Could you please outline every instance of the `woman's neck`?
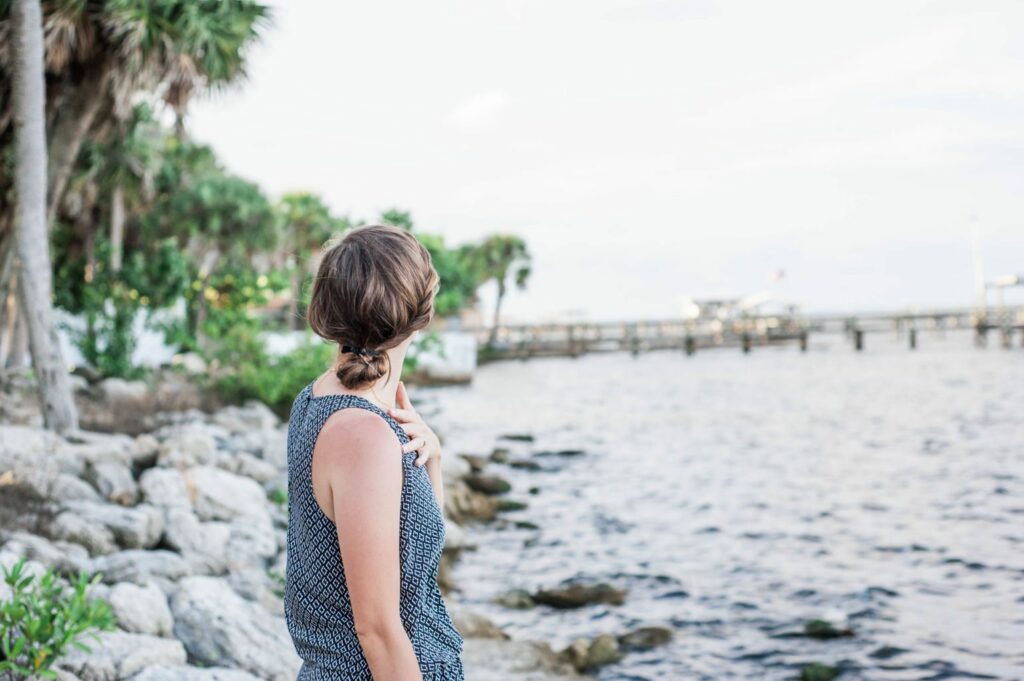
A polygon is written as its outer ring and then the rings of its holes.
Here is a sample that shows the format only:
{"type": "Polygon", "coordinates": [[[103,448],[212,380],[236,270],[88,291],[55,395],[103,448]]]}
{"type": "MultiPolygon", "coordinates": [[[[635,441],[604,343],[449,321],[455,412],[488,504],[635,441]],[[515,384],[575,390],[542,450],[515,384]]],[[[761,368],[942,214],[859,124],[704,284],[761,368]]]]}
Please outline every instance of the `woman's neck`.
{"type": "Polygon", "coordinates": [[[314,386],[314,391],[317,397],[328,394],[350,394],[357,395],[374,403],[384,409],[394,408],[395,404],[398,384],[400,380],[406,352],[406,343],[387,350],[391,371],[383,376],[370,386],[356,390],[349,389],[341,383],[336,374],[337,363],[317,379],[314,386]]]}

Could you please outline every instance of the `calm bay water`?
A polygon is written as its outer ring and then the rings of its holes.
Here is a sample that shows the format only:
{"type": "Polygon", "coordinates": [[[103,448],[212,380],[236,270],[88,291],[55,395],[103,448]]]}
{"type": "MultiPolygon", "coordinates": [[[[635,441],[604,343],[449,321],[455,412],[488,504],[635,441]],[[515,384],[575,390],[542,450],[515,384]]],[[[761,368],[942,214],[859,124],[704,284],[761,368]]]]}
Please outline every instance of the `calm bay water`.
{"type": "Polygon", "coordinates": [[[517,637],[548,640],[558,649],[575,637],[619,632],[650,623],[674,628],[673,642],[601,670],[598,679],[796,679],[803,664],[815,660],[843,667],[843,679],[1024,679],[1024,349],[974,349],[967,333],[947,333],[944,338],[922,333],[915,353],[896,337],[868,336],[866,352],[856,354],[840,339],[816,338],[805,356],[790,348],[708,351],[689,358],[681,353],[618,354],[498,363],[483,367],[469,387],[423,389],[413,397],[446,440],[446,452],[488,454],[502,433],[532,433],[535,443],[508,443],[514,456],[532,456],[550,470],[529,472],[491,463],[489,470],[512,481],[511,498],[527,501],[530,507],[501,517],[535,523],[540,529],[521,529],[508,522],[469,528],[468,540],[479,549],[464,553],[454,572],[463,599],[517,637]],[[490,601],[508,589],[548,587],[579,576],[629,589],[624,606],[594,605],[577,610],[509,610],[490,601]],[[784,636],[820,616],[855,629],[855,637],[825,641],[784,636]],[[535,451],[585,449],[581,457],[535,456],[535,451]]]}

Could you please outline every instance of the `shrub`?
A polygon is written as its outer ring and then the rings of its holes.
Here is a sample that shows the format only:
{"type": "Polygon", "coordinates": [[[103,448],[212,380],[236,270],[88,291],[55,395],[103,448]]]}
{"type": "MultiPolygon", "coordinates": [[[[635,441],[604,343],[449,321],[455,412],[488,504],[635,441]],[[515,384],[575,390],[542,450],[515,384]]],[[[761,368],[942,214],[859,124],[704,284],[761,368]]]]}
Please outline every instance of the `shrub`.
{"type": "Polygon", "coordinates": [[[50,568],[41,576],[25,574],[25,559],[21,558],[12,568],[3,567],[4,582],[10,590],[10,599],[0,603],[0,671],[14,678],[34,679],[39,678],[57,678],[51,666],[71,645],[88,653],[89,648],[78,639],[88,632],[98,640],[96,631],[114,629],[115,618],[108,604],[103,601],[86,597],[86,589],[99,580],[99,574],[91,579],[83,571],[72,585],[67,586],[50,568]]]}

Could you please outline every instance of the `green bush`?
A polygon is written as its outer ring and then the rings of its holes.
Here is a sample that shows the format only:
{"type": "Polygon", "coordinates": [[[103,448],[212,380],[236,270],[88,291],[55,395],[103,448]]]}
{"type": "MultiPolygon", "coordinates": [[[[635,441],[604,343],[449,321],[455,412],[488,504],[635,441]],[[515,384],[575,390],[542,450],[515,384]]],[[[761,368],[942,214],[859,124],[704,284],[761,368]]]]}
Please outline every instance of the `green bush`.
{"type": "Polygon", "coordinates": [[[99,574],[91,579],[84,573],[80,573],[76,581],[69,587],[49,568],[42,576],[25,574],[25,559],[21,559],[11,568],[3,567],[4,583],[11,589],[10,599],[0,603],[0,672],[5,672],[12,677],[25,679],[56,678],[56,673],[51,670],[52,665],[71,645],[86,652],[91,650],[77,639],[88,633],[98,640],[96,631],[114,629],[115,618],[108,604],[98,599],[86,599],[86,589],[99,580],[99,574]]]}
{"type": "Polygon", "coordinates": [[[215,381],[214,386],[221,398],[228,402],[239,403],[252,399],[261,401],[283,418],[287,417],[295,397],[306,385],[326,370],[333,360],[335,352],[334,346],[318,340],[308,340],[289,353],[279,356],[272,356],[266,353],[257,334],[250,334],[245,327],[238,327],[226,337],[224,347],[231,348],[232,356],[229,361],[221,364],[224,371],[215,381]]]}
{"type": "MultiPolygon", "coordinates": [[[[213,365],[217,370],[216,378],[212,379],[212,386],[222,400],[232,403],[241,403],[253,399],[263,402],[282,418],[287,418],[294,399],[301,390],[331,366],[336,356],[336,345],[324,341],[307,332],[306,339],[290,352],[279,356],[270,356],[264,349],[264,342],[251,325],[239,325],[227,331],[213,365]]],[[[403,375],[407,376],[416,370],[418,354],[429,348],[440,349],[440,337],[434,332],[428,332],[407,354],[403,368],[403,375]]]]}

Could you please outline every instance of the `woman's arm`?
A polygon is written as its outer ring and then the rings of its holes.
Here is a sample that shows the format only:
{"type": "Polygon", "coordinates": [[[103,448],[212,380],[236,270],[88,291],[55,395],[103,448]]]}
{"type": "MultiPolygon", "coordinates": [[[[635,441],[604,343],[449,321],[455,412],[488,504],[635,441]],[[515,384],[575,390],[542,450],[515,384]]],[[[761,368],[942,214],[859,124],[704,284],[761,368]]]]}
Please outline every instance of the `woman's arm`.
{"type": "Polygon", "coordinates": [[[317,461],[318,452],[314,451],[314,470],[319,463],[330,490],[331,515],[336,523],[340,551],[353,610],[356,632],[374,679],[378,681],[421,681],[422,677],[413,647],[400,619],[399,525],[403,474],[400,448],[389,426],[378,417],[362,410],[345,410],[344,427],[323,428],[315,449],[323,447],[321,461],[317,461]]]}

